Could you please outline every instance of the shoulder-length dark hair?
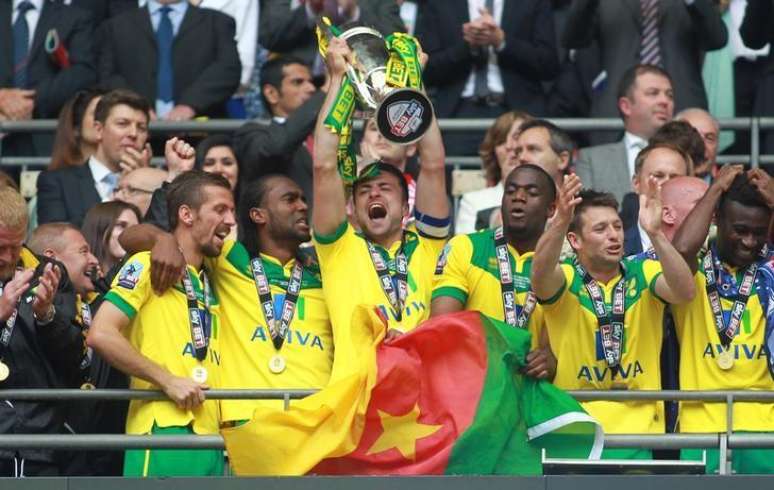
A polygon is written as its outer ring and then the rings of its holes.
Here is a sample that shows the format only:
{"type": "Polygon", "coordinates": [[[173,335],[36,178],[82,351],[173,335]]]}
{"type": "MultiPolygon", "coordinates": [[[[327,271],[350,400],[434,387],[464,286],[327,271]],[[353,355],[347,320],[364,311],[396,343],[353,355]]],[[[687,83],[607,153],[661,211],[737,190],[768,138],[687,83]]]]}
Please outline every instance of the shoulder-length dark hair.
{"type": "Polygon", "coordinates": [[[102,269],[105,273],[119,261],[110,255],[109,246],[110,237],[120,215],[126,210],[130,210],[136,215],[138,222],[142,222],[142,217],[140,211],[135,205],[119,201],[110,201],[95,205],[88,211],[84,219],[81,230],[94,255],[98,260],[102,269]]]}
{"type": "Polygon", "coordinates": [[[83,155],[81,151],[81,126],[88,107],[92,100],[103,95],[106,91],[94,88],[79,91],[63,106],[59,114],[57,126],[49,170],[81,165],[85,162],[87,155],[83,155]]]}

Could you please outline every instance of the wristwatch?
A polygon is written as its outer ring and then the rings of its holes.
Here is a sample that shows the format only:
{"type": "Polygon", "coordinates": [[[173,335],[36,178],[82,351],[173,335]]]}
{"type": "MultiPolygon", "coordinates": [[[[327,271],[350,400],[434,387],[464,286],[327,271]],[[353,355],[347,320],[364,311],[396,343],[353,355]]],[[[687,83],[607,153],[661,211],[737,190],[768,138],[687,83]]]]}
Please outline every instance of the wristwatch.
{"type": "Polygon", "coordinates": [[[55,306],[51,304],[44,317],[40,318],[39,319],[33,310],[33,316],[35,320],[38,325],[46,325],[52,322],[56,313],[55,306]]]}

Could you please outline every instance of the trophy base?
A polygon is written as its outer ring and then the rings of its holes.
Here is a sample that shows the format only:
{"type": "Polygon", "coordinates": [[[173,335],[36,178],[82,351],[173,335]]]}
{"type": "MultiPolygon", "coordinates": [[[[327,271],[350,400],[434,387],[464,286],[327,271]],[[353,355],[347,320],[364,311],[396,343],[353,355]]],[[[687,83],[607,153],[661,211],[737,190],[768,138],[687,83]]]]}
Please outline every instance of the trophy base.
{"type": "Polygon", "coordinates": [[[434,116],[432,104],[427,96],[415,89],[403,88],[391,91],[383,100],[376,109],[376,121],[379,132],[387,140],[400,145],[408,145],[414,143],[420,139],[428,129],[434,116]]]}

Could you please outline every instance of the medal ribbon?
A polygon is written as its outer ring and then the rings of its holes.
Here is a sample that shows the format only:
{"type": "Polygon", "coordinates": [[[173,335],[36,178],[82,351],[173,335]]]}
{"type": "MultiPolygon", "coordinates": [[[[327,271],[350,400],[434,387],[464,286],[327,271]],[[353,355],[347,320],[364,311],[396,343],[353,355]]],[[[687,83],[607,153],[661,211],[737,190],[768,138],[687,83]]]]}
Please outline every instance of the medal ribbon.
{"type": "Polygon", "coordinates": [[[718,283],[721,279],[720,274],[721,266],[713,247],[705,254],[702,264],[705,274],[706,290],[719,338],[724,347],[728,347],[737,333],[748,301],[752,293],[753,285],[758,268],[758,263],[752,263],[745,272],[732,307],[729,322],[725,326],[718,287],[718,283]]]}
{"type": "Polygon", "coordinates": [[[575,263],[576,272],[582,279],[591,300],[595,314],[597,318],[600,332],[602,347],[606,363],[615,371],[619,368],[621,359],[624,328],[626,285],[625,275],[624,273],[614,288],[611,314],[607,312],[601,288],[581,264],[575,263]]]}
{"type": "Polygon", "coordinates": [[[510,326],[525,329],[530,317],[536,306],[537,302],[536,296],[531,290],[527,292],[525,302],[519,315],[516,315],[514,286],[510,256],[502,227],[498,227],[494,232],[496,256],[498,263],[501,290],[503,302],[505,320],[510,326]]]}
{"type": "Polygon", "coordinates": [[[264,317],[271,334],[272,342],[277,351],[281,349],[293,318],[302,283],[303,273],[303,267],[300,260],[296,259],[291,275],[283,304],[278,328],[274,310],[274,306],[269,283],[262,261],[259,256],[251,259],[251,270],[259,300],[261,304],[264,317]]]}
{"type": "Polygon", "coordinates": [[[380,285],[391,306],[398,321],[402,321],[402,313],[408,293],[408,261],[404,251],[405,234],[401,241],[401,245],[395,257],[395,264],[396,272],[394,276],[397,283],[397,292],[387,264],[375,246],[368,239],[366,242],[370,256],[378,277],[380,285]]]}
{"type": "MultiPolygon", "coordinates": [[[[88,333],[91,323],[92,319],[91,314],[91,310],[89,304],[84,301],[81,306],[81,314],[84,337],[88,333]]],[[[83,357],[81,361],[80,368],[82,371],[90,366],[93,355],[93,351],[92,347],[87,346],[83,357]]]]}
{"type": "Polygon", "coordinates": [[[187,267],[182,279],[187,301],[189,322],[192,342],[195,350],[195,356],[198,361],[202,361],[206,358],[211,330],[210,299],[210,292],[209,283],[206,274],[202,270],[202,276],[204,303],[205,307],[203,310],[198,307],[198,303],[189,271],[187,267]]]}

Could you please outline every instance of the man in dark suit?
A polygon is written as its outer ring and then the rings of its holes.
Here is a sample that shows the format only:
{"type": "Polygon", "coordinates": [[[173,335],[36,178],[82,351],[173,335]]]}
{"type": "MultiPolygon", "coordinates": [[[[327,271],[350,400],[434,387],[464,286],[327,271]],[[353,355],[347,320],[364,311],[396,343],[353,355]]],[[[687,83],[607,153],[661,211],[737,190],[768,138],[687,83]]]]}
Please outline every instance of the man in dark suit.
{"type": "MultiPolygon", "coordinates": [[[[546,98],[541,82],[555,77],[559,72],[559,67],[550,2],[539,0],[430,0],[420,4],[417,35],[429,57],[423,78],[431,91],[435,90],[435,111],[438,118],[494,118],[508,110],[522,110],[539,117],[547,114],[546,98]]],[[[456,133],[445,141],[448,155],[475,155],[482,135],[473,133],[456,133]]]]}
{"type": "MultiPolygon", "coordinates": [[[[744,20],[740,28],[740,34],[746,46],[755,49],[761,48],[769,43],[769,53],[766,59],[765,66],[762,70],[763,74],[757,81],[757,86],[753,111],[754,116],[769,117],[774,116],[774,47],[774,28],[774,0],[748,0],[744,20]]],[[[768,154],[774,154],[774,131],[764,131],[764,136],[761,146],[761,153],[768,154]]]]}
{"type": "MultiPolygon", "coordinates": [[[[76,92],[94,83],[97,77],[91,41],[92,33],[92,24],[86,12],[45,0],[0,0],[0,120],[28,120],[34,118],[56,118],[62,105],[76,92]],[[55,34],[67,54],[67,60],[50,55],[46,51],[47,37],[55,34]]],[[[27,134],[13,134],[2,141],[4,155],[27,155],[44,154],[50,151],[50,136],[32,138],[27,134]]]]}
{"type": "Polygon", "coordinates": [[[268,126],[255,122],[249,122],[237,131],[234,137],[235,150],[243,172],[242,179],[247,183],[269,173],[282,173],[294,180],[303,190],[308,202],[312,203],[312,151],[313,139],[312,134],[318,114],[322,105],[324,94],[314,88],[310,69],[299,59],[288,57],[278,57],[266,63],[261,70],[262,91],[264,102],[272,115],[272,121],[268,126]]]}
{"type": "Polygon", "coordinates": [[[241,68],[235,41],[235,21],[227,15],[210,9],[201,9],[180,0],[150,0],[145,7],[125,12],[110,19],[105,23],[101,34],[102,44],[99,57],[99,81],[109,89],[126,88],[135,91],[155,104],[154,113],[159,119],[189,120],[197,116],[224,117],[226,113],[225,104],[239,84],[241,68]]]}
{"type": "MultiPolygon", "coordinates": [[[[592,101],[591,117],[614,117],[617,112],[616,90],[626,70],[638,63],[659,65],[670,73],[674,81],[675,100],[678,110],[688,107],[707,107],[707,100],[701,76],[701,65],[704,52],[721,48],[726,44],[728,37],[727,30],[713,1],[709,0],[620,0],[612,1],[586,0],[575,0],[572,5],[562,38],[566,48],[584,48],[593,40],[597,40],[601,49],[602,68],[607,74],[607,88],[597,93],[592,101]]],[[[616,137],[610,133],[593,135],[592,141],[599,143],[611,141],[616,137]]]]}
{"type": "Polygon", "coordinates": [[[269,51],[298,58],[313,69],[313,75],[324,75],[324,65],[317,53],[317,42],[314,30],[318,16],[327,15],[336,24],[341,25],[348,22],[353,22],[374,28],[386,36],[395,32],[405,32],[405,27],[400,17],[400,10],[396,0],[308,0],[291,9],[290,0],[261,0],[259,38],[259,43],[269,51]]]}
{"type": "Polygon", "coordinates": [[[98,144],[96,152],[84,165],[42,172],[37,181],[38,209],[38,223],[68,222],[80,227],[87,211],[95,204],[111,200],[121,172],[148,165],[151,151],[146,147],[150,106],[144,98],[135,93],[124,90],[115,90],[104,95],[97,104],[95,111],[95,127],[98,144]]]}

